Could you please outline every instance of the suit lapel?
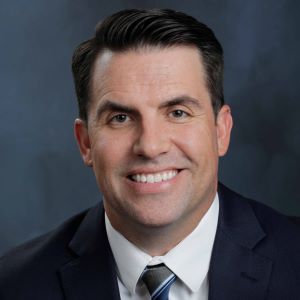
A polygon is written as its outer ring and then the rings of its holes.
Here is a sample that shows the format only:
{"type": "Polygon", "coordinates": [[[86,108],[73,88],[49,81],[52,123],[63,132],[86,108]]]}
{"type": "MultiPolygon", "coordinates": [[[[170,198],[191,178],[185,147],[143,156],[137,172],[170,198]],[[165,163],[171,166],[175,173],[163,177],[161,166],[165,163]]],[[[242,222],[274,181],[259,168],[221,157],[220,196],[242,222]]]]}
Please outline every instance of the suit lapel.
{"type": "MultiPolygon", "coordinates": [[[[268,285],[272,267],[272,260],[255,252],[255,246],[265,238],[265,234],[257,220],[255,215],[250,205],[247,201],[220,184],[219,189],[220,208],[217,232],[213,249],[209,274],[209,300],[221,300],[225,299],[236,300],[248,300],[252,299],[261,300],[266,298],[268,285]]],[[[115,264],[108,241],[105,228],[103,207],[102,203],[89,211],[85,218],[82,222],[69,245],[74,257],[60,269],[60,277],[66,300],[99,300],[103,299],[120,300],[115,264]]]]}
{"type": "Polygon", "coordinates": [[[219,189],[220,208],[218,226],[211,260],[211,264],[209,274],[209,300],[216,300],[225,299],[236,300],[240,299],[247,300],[253,299],[260,300],[267,298],[267,290],[272,267],[272,260],[255,252],[254,247],[265,238],[265,234],[257,220],[252,208],[247,201],[220,184],[219,189]]]}
{"type": "Polygon", "coordinates": [[[74,252],[75,258],[71,260],[60,269],[60,276],[66,300],[91,300],[95,299],[99,300],[103,299],[120,300],[117,278],[114,261],[108,241],[105,228],[103,207],[102,203],[89,211],[73,238],[69,245],[70,249],[74,252]]]}

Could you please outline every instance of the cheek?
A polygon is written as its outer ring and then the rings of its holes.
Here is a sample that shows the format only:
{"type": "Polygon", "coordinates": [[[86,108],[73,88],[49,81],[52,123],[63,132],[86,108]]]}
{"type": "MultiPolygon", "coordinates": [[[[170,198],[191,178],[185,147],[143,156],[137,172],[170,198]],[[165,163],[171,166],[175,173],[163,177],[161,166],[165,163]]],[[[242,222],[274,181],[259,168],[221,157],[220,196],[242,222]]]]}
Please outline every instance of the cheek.
{"type": "Polygon", "coordinates": [[[105,135],[100,135],[93,139],[92,148],[92,158],[96,168],[97,173],[99,172],[110,173],[121,168],[123,163],[126,161],[125,158],[128,152],[128,146],[120,136],[119,138],[115,137],[111,134],[105,135]]]}
{"type": "Polygon", "coordinates": [[[218,156],[217,140],[216,136],[215,127],[207,125],[199,125],[197,126],[187,126],[179,128],[175,131],[173,137],[173,141],[182,152],[192,160],[195,161],[199,160],[204,157],[212,156],[218,156]]]}

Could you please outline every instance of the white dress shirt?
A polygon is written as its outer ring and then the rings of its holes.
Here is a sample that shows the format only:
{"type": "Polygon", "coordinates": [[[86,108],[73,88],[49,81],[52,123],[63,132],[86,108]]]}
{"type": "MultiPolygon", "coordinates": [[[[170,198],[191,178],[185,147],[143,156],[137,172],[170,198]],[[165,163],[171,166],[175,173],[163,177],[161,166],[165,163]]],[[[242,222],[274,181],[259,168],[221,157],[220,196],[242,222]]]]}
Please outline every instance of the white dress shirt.
{"type": "Polygon", "coordinates": [[[218,194],[216,194],[213,203],[194,230],[183,240],[175,247],[163,256],[157,256],[153,257],[144,252],[126,239],[126,238],[113,228],[106,214],[105,221],[108,238],[114,257],[116,263],[118,278],[118,282],[121,300],[150,300],[150,295],[144,283],[139,278],[146,266],[163,263],[178,277],[171,287],[169,294],[169,300],[208,300],[208,272],[212,250],[216,232],[219,210],[219,203],[218,194]]]}

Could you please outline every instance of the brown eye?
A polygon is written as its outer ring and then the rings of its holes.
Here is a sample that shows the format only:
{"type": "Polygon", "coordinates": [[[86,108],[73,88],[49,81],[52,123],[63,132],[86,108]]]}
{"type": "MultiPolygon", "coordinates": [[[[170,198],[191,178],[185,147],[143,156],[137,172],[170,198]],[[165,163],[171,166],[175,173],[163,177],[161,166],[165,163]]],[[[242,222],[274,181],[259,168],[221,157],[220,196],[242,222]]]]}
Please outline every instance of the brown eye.
{"type": "Polygon", "coordinates": [[[115,115],[111,120],[112,122],[123,123],[128,120],[128,116],[125,114],[117,114],[119,115],[115,115]]]}
{"type": "Polygon", "coordinates": [[[177,110],[172,111],[171,113],[172,117],[177,118],[182,118],[187,116],[187,113],[182,110],[177,109],[177,110]]]}

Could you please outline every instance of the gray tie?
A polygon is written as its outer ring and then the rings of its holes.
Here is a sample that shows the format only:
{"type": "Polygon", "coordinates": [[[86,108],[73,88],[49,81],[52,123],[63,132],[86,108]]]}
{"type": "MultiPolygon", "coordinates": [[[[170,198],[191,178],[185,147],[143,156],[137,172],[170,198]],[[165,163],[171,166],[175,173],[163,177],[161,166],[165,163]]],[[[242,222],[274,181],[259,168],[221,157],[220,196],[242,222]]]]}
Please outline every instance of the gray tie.
{"type": "Polygon", "coordinates": [[[176,279],[176,275],[163,264],[158,264],[160,265],[151,266],[147,266],[144,271],[141,277],[143,281],[147,287],[149,292],[151,296],[151,300],[168,300],[168,296],[170,288],[172,284],[176,279]]]}

